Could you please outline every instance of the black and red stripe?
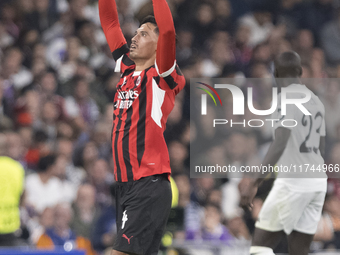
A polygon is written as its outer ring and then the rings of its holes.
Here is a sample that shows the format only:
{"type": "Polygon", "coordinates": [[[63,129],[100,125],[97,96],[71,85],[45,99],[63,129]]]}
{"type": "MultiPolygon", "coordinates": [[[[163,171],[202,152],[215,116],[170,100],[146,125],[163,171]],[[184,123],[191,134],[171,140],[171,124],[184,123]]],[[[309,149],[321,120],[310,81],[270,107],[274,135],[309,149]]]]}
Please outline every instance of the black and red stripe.
{"type": "Polygon", "coordinates": [[[146,86],[147,82],[147,76],[145,75],[141,83],[141,93],[139,96],[139,118],[137,124],[137,157],[139,165],[140,166],[141,165],[141,161],[145,151],[145,125],[146,117],[147,97],[147,90],[146,86]]]}
{"type": "MultiPolygon", "coordinates": [[[[114,143],[114,151],[118,152],[119,148],[118,147],[119,135],[119,131],[121,128],[122,123],[122,119],[121,119],[124,109],[120,109],[118,118],[118,122],[115,129],[114,130],[115,134],[114,143]]],[[[118,153],[115,153],[115,163],[117,176],[117,180],[121,182],[122,181],[121,174],[121,166],[119,160],[118,153]]],[[[113,127],[115,126],[114,124],[113,127]]]]}
{"type": "Polygon", "coordinates": [[[133,113],[133,107],[130,107],[126,112],[126,118],[125,122],[124,131],[123,141],[122,148],[124,160],[125,168],[126,168],[127,180],[130,181],[128,182],[133,181],[133,177],[132,166],[130,162],[130,154],[129,143],[130,135],[129,137],[132,119],[131,117],[133,113]]]}

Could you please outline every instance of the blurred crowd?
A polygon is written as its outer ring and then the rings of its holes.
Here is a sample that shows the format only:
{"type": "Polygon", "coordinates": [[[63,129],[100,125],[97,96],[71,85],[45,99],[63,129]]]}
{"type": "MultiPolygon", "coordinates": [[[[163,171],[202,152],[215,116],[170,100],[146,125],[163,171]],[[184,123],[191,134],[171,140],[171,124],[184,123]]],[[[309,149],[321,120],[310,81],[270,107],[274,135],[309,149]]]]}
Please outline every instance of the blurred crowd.
{"type": "MultiPolygon", "coordinates": [[[[102,254],[112,246],[115,234],[114,184],[111,142],[113,102],[119,75],[113,72],[115,64],[100,25],[97,0],[1,0],[0,5],[0,131],[7,136],[7,155],[21,163],[25,170],[25,191],[21,208],[21,229],[16,233],[24,243],[41,248],[50,248],[61,245],[67,250],[77,247],[85,248],[88,254],[102,254]]],[[[294,50],[299,53],[302,59],[304,78],[335,78],[326,84],[315,83],[305,84],[324,101],[326,112],[327,141],[325,161],[330,164],[340,164],[340,83],[336,78],[340,78],[340,2],[333,0],[168,0],[175,22],[177,37],[177,61],[187,81],[187,86],[178,96],[173,110],[169,117],[164,136],[168,145],[174,180],[178,188],[178,215],[182,215],[182,219],[173,219],[177,225],[171,236],[175,244],[187,241],[214,241],[228,244],[236,240],[250,240],[259,210],[272,184],[272,180],[267,181],[259,191],[252,212],[245,212],[238,206],[239,198],[237,187],[239,179],[231,178],[214,179],[209,177],[189,179],[190,134],[204,128],[204,123],[199,123],[194,117],[190,123],[190,78],[214,77],[223,78],[264,78],[272,76],[274,57],[287,50],[294,50]]],[[[206,132],[204,139],[217,141],[206,156],[224,165],[252,165],[260,163],[271,139],[270,132],[260,129],[226,133],[222,139],[216,132],[206,132]]],[[[340,249],[340,182],[333,175],[329,182],[324,211],[312,249],[340,249]]],[[[139,25],[139,21],[152,12],[151,0],[116,0],[122,30],[129,43],[139,25]]],[[[268,109],[271,96],[263,85],[256,88],[259,96],[255,101],[259,109],[268,109]]],[[[191,140],[197,150],[205,145],[191,140]]],[[[284,242],[277,251],[286,252],[284,242]]],[[[177,250],[181,254],[186,251],[177,250]]]]}

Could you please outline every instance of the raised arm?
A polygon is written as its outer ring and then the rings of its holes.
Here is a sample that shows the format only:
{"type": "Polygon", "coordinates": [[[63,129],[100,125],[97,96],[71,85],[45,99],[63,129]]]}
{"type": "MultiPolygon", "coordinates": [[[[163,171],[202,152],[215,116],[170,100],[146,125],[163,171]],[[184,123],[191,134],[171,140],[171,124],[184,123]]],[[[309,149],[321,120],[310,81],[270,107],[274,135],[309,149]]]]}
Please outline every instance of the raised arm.
{"type": "Polygon", "coordinates": [[[99,0],[99,13],[101,24],[109,46],[115,60],[119,59],[122,55],[128,53],[129,51],[126,41],[120,27],[117,9],[115,0],[99,0]]]}
{"type": "Polygon", "coordinates": [[[159,31],[159,36],[157,45],[156,62],[159,74],[162,76],[166,76],[172,72],[175,68],[176,46],[176,37],[174,25],[172,16],[168,5],[166,0],[153,0],[153,4],[154,14],[159,31]]]}

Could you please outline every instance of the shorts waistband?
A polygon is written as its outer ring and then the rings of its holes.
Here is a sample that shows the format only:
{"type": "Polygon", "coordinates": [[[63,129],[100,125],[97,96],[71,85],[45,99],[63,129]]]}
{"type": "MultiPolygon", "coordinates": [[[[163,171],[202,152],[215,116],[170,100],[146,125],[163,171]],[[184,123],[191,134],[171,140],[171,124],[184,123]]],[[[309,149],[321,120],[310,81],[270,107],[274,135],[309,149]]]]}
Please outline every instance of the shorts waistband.
{"type": "Polygon", "coordinates": [[[136,182],[147,179],[147,178],[151,178],[156,177],[168,179],[168,177],[169,173],[164,173],[160,174],[157,174],[149,176],[146,176],[141,178],[137,180],[125,182],[122,182],[116,181],[116,184],[120,186],[125,186],[130,184],[130,185],[136,182]]]}

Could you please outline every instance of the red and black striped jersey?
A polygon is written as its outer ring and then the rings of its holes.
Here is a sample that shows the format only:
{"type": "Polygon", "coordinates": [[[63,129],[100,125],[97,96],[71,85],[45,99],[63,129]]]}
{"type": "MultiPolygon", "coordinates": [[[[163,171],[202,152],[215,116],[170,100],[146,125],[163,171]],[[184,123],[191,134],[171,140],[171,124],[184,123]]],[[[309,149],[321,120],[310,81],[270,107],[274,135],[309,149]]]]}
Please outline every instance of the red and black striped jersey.
{"type": "MultiPolygon", "coordinates": [[[[128,53],[123,55],[116,61],[116,71],[121,71],[121,78],[117,86],[117,90],[114,101],[113,127],[112,138],[113,157],[115,168],[115,177],[117,181],[125,182],[139,179],[146,176],[164,173],[171,173],[169,156],[163,133],[165,129],[168,116],[173,108],[175,101],[175,97],[183,88],[185,84],[185,80],[180,70],[176,64],[164,75],[159,75],[156,65],[142,71],[136,72],[134,62],[129,58],[128,53]]],[[[126,51],[127,46],[124,46],[117,51],[126,51]]],[[[113,55],[118,55],[116,50],[113,55]]]]}
{"type": "Polygon", "coordinates": [[[171,173],[169,156],[163,133],[165,129],[168,116],[174,106],[176,96],[183,88],[185,84],[185,79],[175,61],[175,31],[170,10],[165,0],[153,0],[153,5],[155,17],[159,30],[156,59],[154,65],[142,71],[135,71],[135,64],[129,57],[129,50],[119,25],[115,0],[99,0],[99,11],[102,27],[116,63],[115,71],[119,71],[121,75],[114,101],[113,127],[112,134],[112,143],[115,179],[120,182],[134,181],[147,176],[165,173],[171,173]]]}

